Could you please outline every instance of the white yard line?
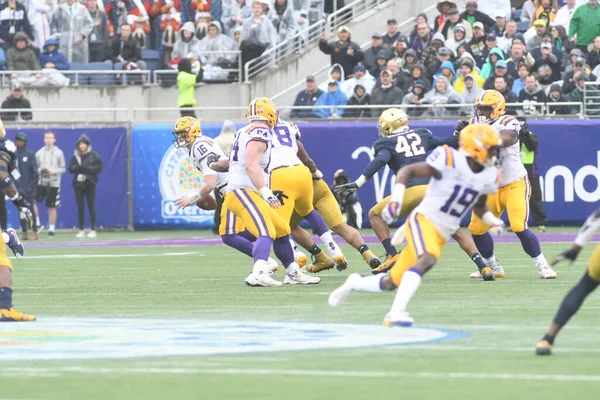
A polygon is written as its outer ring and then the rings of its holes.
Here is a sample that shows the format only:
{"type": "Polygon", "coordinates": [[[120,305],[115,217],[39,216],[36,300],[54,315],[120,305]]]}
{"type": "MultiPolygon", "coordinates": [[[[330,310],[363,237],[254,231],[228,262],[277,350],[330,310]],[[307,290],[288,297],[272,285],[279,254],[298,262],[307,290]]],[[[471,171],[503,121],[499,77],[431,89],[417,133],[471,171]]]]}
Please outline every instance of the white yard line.
{"type": "Polygon", "coordinates": [[[28,256],[24,259],[76,259],[99,258],[112,258],[135,257],[171,257],[178,256],[201,255],[204,253],[200,252],[169,252],[167,253],[149,253],[127,254],[72,254],[54,255],[32,256],[28,256]]]}
{"type": "Polygon", "coordinates": [[[489,373],[467,372],[432,372],[426,371],[404,372],[376,371],[326,370],[303,370],[299,369],[291,370],[284,369],[232,368],[157,368],[103,368],[83,367],[33,368],[8,367],[0,369],[1,373],[21,373],[28,376],[39,374],[55,373],[69,375],[75,373],[95,375],[151,374],[196,375],[252,375],[326,377],[357,378],[407,378],[436,379],[459,379],[476,380],[487,379],[500,380],[545,381],[549,383],[559,381],[582,382],[600,382],[600,375],[554,374],[521,373],[507,372],[489,373]]]}

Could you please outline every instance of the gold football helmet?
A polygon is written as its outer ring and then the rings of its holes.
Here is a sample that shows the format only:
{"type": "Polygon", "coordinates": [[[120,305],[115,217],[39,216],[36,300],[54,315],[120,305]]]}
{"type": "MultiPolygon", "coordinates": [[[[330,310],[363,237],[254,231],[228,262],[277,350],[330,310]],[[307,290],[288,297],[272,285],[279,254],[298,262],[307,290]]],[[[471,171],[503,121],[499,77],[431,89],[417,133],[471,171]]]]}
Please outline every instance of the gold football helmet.
{"type": "Polygon", "coordinates": [[[499,92],[495,90],[486,90],[478,96],[475,102],[475,115],[480,123],[489,123],[497,120],[505,114],[505,109],[506,103],[503,95],[499,92]]]}
{"type": "Polygon", "coordinates": [[[377,127],[380,137],[386,137],[404,128],[408,128],[408,117],[406,113],[402,110],[398,108],[391,108],[384,111],[381,115],[377,127]]]}
{"type": "Polygon", "coordinates": [[[195,117],[186,116],[178,119],[175,124],[172,134],[174,135],[173,145],[177,148],[184,148],[190,143],[194,142],[198,137],[202,135],[201,127],[199,122],[195,117]]]}
{"type": "Polygon", "coordinates": [[[477,123],[477,124],[470,125],[461,131],[459,139],[459,151],[466,155],[485,167],[498,164],[498,156],[500,147],[502,142],[497,132],[488,124],[477,123]]]}
{"type": "Polygon", "coordinates": [[[265,97],[258,97],[251,102],[248,106],[247,118],[251,121],[265,121],[271,127],[276,126],[278,121],[279,113],[276,106],[269,98],[265,97]]]}

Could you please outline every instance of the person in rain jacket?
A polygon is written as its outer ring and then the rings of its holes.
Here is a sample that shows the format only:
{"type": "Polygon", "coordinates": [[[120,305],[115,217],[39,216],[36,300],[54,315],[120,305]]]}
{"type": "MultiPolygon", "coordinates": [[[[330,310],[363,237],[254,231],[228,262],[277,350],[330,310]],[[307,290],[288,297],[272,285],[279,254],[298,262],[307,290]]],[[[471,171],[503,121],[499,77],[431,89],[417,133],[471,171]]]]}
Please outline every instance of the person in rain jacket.
{"type": "Polygon", "coordinates": [[[474,68],[474,61],[465,57],[460,64],[459,75],[455,81],[453,87],[457,93],[462,94],[465,90],[465,84],[464,80],[468,74],[474,79],[475,87],[479,88],[483,88],[485,82],[474,68]]]}
{"type": "Polygon", "coordinates": [[[300,29],[296,19],[294,17],[294,13],[292,5],[290,4],[288,0],[274,0],[274,5],[269,12],[269,16],[279,36],[279,41],[281,42],[289,39],[296,35],[300,29]]]}
{"type": "Polygon", "coordinates": [[[53,38],[49,38],[45,43],[43,49],[44,51],[40,54],[39,61],[42,68],[54,68],[57,70],[66,70],[70,69],[69,63],[65,55],[60,51],[58,47],[59,45],[57,40],[53,38]]]}
{"type": "Polygon", "coordinates": [[[67,0],[59,6],[57,11],[53,18],[53,36],[59,41],[61,52],[66,55],[67,59],[70,63],[75,62],[86,64],[89,62],[89,37],[94,27],[94,22],[88,10],[83,4],[76,0],[67,0]]]}
{"type": "Polygon", "coordinates": [[[435,86],[437,80],[443,75],[451,84],[451,85],[455,83],[456,77],[456,72],[453,63],[450,61],[444,61],[440,66],[437,71],[433,78],[433,86],[435,86]]]}
{"type": "Polygon", "coordinates": [[[200,54],[200,40],[196,37],[195,32],[195,28],[193,22],[189,21],[184,23],[180,31],[180,38],[174,43],[173,48],[171,55],[172,60],[179,58],[187,57],[189,53],[193,53],[197,58],[200,54]]]}
{"type": "MultiPolygon", "coordinates": [[[[365,87],[361,83],[357,83],[354,87],[354,91],[352,95],[347,104],[348,105],[356,106],[361,105],[371,105],[371,96],[367,92],[365,87]]],[[[343,116],[350,118],[371,118],[371,108],[350,108],[345,110],[343,116]]]]}
{"type": "MultiPolygon", "coordinates": [[[[342,106],[347,104],[348,100],[347,96],[341,90],[339,82],[332,79],[328,83],[328,91],[327,91],[321,95],[315,104],[316,107],[321,106],[342,106]]],[[[315,108],[313,111],[313,115],[320,118],[342,117],[345,110],[344,108],[337,108],[337,110],[333,108],[315,108]]]]}
{"type": "Polygon", "coordinates": [[[450,104],[460,104],[462,100],[459,95],[455,92],[450,83],[445,76],[441,75],[437,80],[432,90],[426,93],[423,98],[422,103],[435,105],[436,107],[429,108],[425,113],[424,116],[431,116],[436,117],[458,115],[459,109],[455,107],[451,108],[446,108],[445,105],[450,104]]]}
{"type": "Polygon", "coordinates": [[[327,80],[319,85],[318,89],[324,92],[328,92],[328,85],[330,80],[334,80],[340,84],[340,85],[344,84],[345,80],[345,75],[343,67],[339,64],[334,64],[329,68],[327,80]]]}
{"type": "MultiPolygon", "coordinates": [[[[210,22],[208,25],[208,34],[203,39],[199,41],[198,49],[206,64],[216,65],[228,62],[234,62],[236,59],[236,55],[232,53],[206,53],[209,52],[221,52],[235,50],[235,41],[221,32],[220,24],[216,22],[210,22]]],[[[193,23],[191,23],[193,29],[193,23]]]]}
{"type": "Polygon", "coordinates": [[[338,30],[338,40],[330,42],[328,42],[328,34],[326,30],[323,34],[323,38],[319,41],[319,47],[322,52],[331,56],[331,64],[340,64],[346,73],[345,78],[350,78],[350,75],[354,68],[363,58],[363,53],[360,46],[355,42],[351,41],[351,30],[346,26],[341,26],[338,30]]]}
{"type": "Polygon", "coordinates": [[[490,51],[485,63],[481,70],[480,75],[485,81],[493,73],[495,69],[495,65],[498,60],[504,60],[504,54],[500,48],[496,47],[490,51]]]}

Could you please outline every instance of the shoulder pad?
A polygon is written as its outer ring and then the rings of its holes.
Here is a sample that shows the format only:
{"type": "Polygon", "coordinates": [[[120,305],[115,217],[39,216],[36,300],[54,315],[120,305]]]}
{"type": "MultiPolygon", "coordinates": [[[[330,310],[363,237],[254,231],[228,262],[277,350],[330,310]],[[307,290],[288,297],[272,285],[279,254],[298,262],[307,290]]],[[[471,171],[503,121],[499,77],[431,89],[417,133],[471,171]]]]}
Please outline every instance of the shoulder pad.
{"type": "Polygon", "coordinates": [[[429,129],[425,128],[418,128],[413,130],[416,133],[422,136],[433,136],[433,134],[429,129]]]}
{"type": "Polygon", "coordinates": [[[520,123],[514,116],[506,115],[499,119],[499,125],[503,127],[506,127],[506,129],[513,129],[518,126],[520,131],[520,123]]]}
{"type": "Polygon", "coordinates": [[[254,138],[260,139],[266,141],[270,141],[272,135],[269,129],[262,127],[255,126],[250,128],[245,131],[245,132],[249,137],[254,138]]]}
{"type": "Polygon", "coordinates": [[[373,150],[375,154],[379,149],[384,148],[390,145],[394,146],[395,147],[397,138],[393,137],[383,137],[376,140],[373,145],[373,150]]]}

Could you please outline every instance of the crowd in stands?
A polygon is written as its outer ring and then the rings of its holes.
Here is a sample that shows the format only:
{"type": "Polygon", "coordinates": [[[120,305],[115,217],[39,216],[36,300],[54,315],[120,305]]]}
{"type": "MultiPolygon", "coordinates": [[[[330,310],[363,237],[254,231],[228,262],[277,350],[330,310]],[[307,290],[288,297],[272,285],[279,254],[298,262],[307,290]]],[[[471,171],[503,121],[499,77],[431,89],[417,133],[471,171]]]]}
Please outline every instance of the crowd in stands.
{"type": "MultiPolygon", "coordinates": [[[[507,113],[531,115],[579,113],[580,107],[555,103],[583,102],[584,83],[600,81],[600,11],[599,0],[481,0],[464,2],[464,12],[452,1],[440,1],[437,5],[438,15],[430,21],[425,13],[418,16],[412,32],[405,34],[399,32],[397,19],[389,17],[385,33],[374,32],[370,46],[365,52],[352,40],[350,29],[345,26],[339,27],[337,39],[330,41],[324,35],[319,48],[331,57],[332,66],[327,81],[317,86],[314,75],[307,77],[305,90],[298,93],[294,106],[330,106],[401,105],[410,116],[440,117],[471,114],[473,109],[460,104],[472,104],[484,89],[500,90],[508,103],[518,103],[507,108],[507,113]],[[419,105],[431,105],[427,107],[413,107],[419,105]]],[[[377,117],[382,109],[372,107],[336,108],[328,109],[297,108],[292,111],[293,118],[338,117],[377,117]]]]}
{"type": "MultiPolygon", "coordinates": [[[[262,54],[266,49],[299,33],[305,34],[311,23],[344,6],[344,0],[103,0],[0,0],[0,71],[39,71],[39,73],[26,75],[15,73],[12,78],[19,79],[24,85],[66,85],[70,83],[61,71],[87,69],[90,63],[108,63],[115,69],[129,70],[160,69],[176,69],[181,58],[189,58],[191,62],[200,61],[205,71],[204,77],[219,76],[219,71],[238,67],[239,53],[244,63],[262,54]]],[[[97,64],[93,64],[89,69],[97,68],[97,64]]]]}

